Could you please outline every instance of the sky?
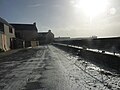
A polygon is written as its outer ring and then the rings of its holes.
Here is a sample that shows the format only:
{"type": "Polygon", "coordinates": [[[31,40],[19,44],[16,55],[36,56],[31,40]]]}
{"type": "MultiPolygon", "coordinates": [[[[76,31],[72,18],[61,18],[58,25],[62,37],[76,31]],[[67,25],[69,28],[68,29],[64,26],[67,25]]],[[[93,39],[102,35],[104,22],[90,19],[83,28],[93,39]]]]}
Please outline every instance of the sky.
{"type": "Polygon", "coordinates": [[[70,37],[85,37],[94,36],[103,37],[120,36],[120,0],[107,0],[107,4],[104,3],[106,3],[105,0],[101,0],[103,1],[101,4],[97,5],[99,3],[92,4],[96,1],[94,0],[84,0],[86,1],[85,3],[79,2],[83,0],[0,0],[0,17],[4,18],[6,20],[10,23],[32,23],[36,22],[37,26],[39,32],[45,31],[52,30],[56,37],[61,36],[61,37],[65,36],[70,37]],[[104,5],[106,6],[102,12],[101,13],[99,9],[103,9],[104,5]],[[91,7],[90,5],[91,3],[91,7]],[[99,10],[99,14],[98,12],[99,10]]]}

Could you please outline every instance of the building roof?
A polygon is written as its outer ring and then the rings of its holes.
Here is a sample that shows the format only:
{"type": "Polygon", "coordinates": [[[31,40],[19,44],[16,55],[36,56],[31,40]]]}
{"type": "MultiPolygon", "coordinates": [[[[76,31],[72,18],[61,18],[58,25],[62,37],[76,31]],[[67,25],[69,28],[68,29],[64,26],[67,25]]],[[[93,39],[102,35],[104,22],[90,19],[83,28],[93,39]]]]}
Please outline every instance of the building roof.
{"type": "Polygon", "coordinates": [[[0,22],[9,26],[12,27],[6,20],[0,17],[0,22]]]}
{"type": "Polygon", "coordinates": [[[48,30],[48,32],[38,32],[38,35],[44,35],[50,33],[52,33],[51,30],[48,30]]]}
{"type": "Polygon", "coordinates": [[[34,23],[32,24],[10,24],[17,30],[32,30],[35,31],[33,30],[37,31],[37,28],[35,24],[34,23]]]}

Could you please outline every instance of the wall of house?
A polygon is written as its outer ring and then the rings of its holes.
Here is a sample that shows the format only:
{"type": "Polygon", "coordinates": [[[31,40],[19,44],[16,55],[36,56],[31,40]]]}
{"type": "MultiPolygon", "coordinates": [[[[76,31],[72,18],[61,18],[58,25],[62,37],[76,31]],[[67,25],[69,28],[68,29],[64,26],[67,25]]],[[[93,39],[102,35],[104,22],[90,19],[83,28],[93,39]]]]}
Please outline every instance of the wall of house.
{"type": "Polygon", "coordinates": [[[2,42],[2,33],[0,33],[0,49],[3,49],[2,42]]]}
{"type": "Polygon", "coordinates": [[[43,45],[46,44],[46,34],[39,33],[38,35],[39,45],[43,45]]]}
{"type": "Polygon", "coordinates": [[[48,43],[52,43],[54,40],[54,34],[50,32],[48,32],[48,34],[46,36],[46,42],[48,43]]]}
{"type": "Polygon", "coordinates": [[[37,36],[37,31],[32,31],[34,30],[30,31],[24,30],[23,33],[24,36],[23,36],[26,41],[29,41],[36,40],[37,36]]]}
{"type": "Polygon", "coordinates": [[[17,38],[14,38],[13,41],[13,49],[24,48],[25,48],[25,41],[17,38]]]}
{"type": "Polygon", "coordinates": [[[9,32],[9,29],[10,27],[4,24],[4,32],[6,36],[5,45],[6,50],[10,50],[10,46],[11,44],[10,39],[15,37],[15,32],[13,27],[12,29],[12,33],[9,32]]]}
{"type": "Polygon", "coordinates": [[[48,44],[52,43],[54,40],[54,34],[50,31],[52,30],[47,31],[49,32],[39,33],[38,34],[39,45],[48,44]]]}
{"type": "Polygon", "coordinates": [[[39,41],[31,41],[31,47],[35,47],[39,45],[39,41]]]}
{"type": "Polygon", "coordinates": [[[2,37],[2,46],[4,51],[5,51],[9,50],[7,48],[7,39],[5,34],[3,32],[2,37]]]}
{"type": "Polygon", "coordinates": [[[37,31],[30,30],[32,31],[28,30],[30,31],[26,30],[16,30],[16,34],[19,34],[19,37],[16,37],[22,39],[26,41],[31,41],[36,39],[37,37],[37,31]]]}

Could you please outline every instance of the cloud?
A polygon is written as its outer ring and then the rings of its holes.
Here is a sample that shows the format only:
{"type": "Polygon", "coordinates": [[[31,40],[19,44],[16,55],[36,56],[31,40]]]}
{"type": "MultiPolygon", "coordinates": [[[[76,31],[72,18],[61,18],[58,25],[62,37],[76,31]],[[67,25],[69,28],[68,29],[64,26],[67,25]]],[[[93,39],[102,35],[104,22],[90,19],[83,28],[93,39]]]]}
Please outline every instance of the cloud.
{"type": "Polygon", "coordinates": [[[61,7],[61,5],[55,4],[56,5],[52,5],[52,7],[56,7],[57,8],[61,7]]]}
{"type": "Polygon", "coordinates": [[[27,6],[29,7],[33,7],[31,8],[39,7],[42,5],[40,4],[34,4],[32,5],[27,6]]]}

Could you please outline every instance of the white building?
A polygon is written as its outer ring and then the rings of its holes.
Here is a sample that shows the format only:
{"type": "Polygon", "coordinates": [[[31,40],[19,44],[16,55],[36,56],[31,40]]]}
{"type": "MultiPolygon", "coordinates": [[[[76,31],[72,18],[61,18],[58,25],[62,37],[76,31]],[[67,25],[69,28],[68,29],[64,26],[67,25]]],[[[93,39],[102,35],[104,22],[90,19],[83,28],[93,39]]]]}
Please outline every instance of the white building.
{"type": "Polygon", "coordinates": [[[0,49],[5,50],[3,51],[7,51],[11,49],[12,47],[13,49],[13,38],[15,38],[15,32],[13,27],[5,20],[0,17],[0,49]]]}

